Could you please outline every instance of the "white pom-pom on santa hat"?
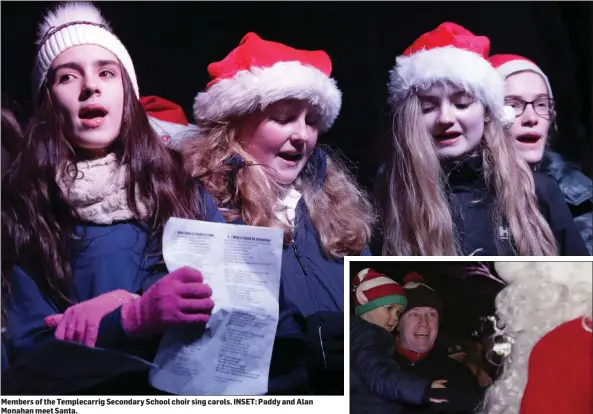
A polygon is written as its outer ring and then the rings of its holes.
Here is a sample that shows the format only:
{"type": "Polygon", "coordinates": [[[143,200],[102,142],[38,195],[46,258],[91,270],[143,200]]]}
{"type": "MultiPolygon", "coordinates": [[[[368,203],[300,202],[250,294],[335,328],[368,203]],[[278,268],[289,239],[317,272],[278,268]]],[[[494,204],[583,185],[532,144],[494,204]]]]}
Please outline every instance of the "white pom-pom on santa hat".
{"type": "Polygon", "coordinates": [[[514,108],[508,105],[504,105],[503,108],[501,119],[502,124],[505,128],[509,128],[514,124],[516,117],[516,113],[514,108]]]}
{"type": "Polygon", "coordinates": [[[33,101],[37,102],[38,95],[53,61],[64,51],[74,46],[90,44],[100,46],[108,50],[118,58],[131,80],[136,95],[139,99],[139,93],[136,75],[132,60],[128,52],[119,39],[111,32],[111,28],[100,12],[91,2],[68,2],[59,5],[45,15],[39,26],[37,44],[38,49],[33,74],[33,101]]]}
{"type": "Polygon", "coordinates": [[[461,26],[450,22],[445,22],[432,31],[422,35],[396,59],[396,66],[390,71],[389,92],[389,103],[392,107],[396,107],[412,93],[419,89],[425,90],[440,82],[451,82],[476,96],[504,126],[509,127],[509,119],[503,108],[504,104],[504,81],[498,73],[487,60],[490,49],[490,40],[484,36],[477,36],[461,26]]]}
{"type": "Polygon", "coordinates": [[[323,131],[329,129],[337,117],[341,107],[341,94],[334,79],[330,78],[332,66],[329,56],[323,51],[298,50],[283,44],[262,39],[256,33],[249,33],[244,36],[239,45],[221,61],[212,63],[207,68],[212,79],[204,92],[198,93],[194,103],[194,119],[197,123],[201,120],[217,121],[232,116],[240,116],[264,109],[275,102],[289,98],[307,101],[319,111],[320,122],[319,129],[323,131]]]}

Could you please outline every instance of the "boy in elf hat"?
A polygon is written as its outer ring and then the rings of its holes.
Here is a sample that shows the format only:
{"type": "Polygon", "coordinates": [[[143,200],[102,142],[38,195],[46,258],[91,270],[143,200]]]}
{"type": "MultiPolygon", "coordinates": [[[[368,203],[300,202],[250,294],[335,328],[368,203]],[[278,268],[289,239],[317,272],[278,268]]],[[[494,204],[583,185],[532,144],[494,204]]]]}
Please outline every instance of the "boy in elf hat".
{"type": "Polygon", "coordinates": [[[350,354],[351,366],[351,412],[355,414],[380,414],[384,413],[395,414],[402,412],[403,408],[398,402],[404,402],[409,404],[446,403],[441,394],[445,380],[434,381],[411,373],[404,373],[393,357],[396,351],[395,343],[391,334],[397,327],[400,315],[405,311],[407,304],[406,292],[398,283],[368,267],[357,273],[354,279],[354,314],[351,318],[350,334],[351,348],[350,354]]]}
{"type": "Polygon", "coordinates": [[[593,185],[591,179],[565,161],[561,155],[551,150],[550,144],[557,132],[555,102],[549,79],[540,67],[526,57],[510,54],[491,55],[488,60],[505,79],[505,104],[514,108],[515,120],[510,132],[519,154],[536,170],[544,173],[553,178],[558,184],[570,209],[579,232],[586,244],[590,255],[593,251],[593,185]]]}
{"type": "Polygon", "coordinates": [[[514,122],[514,109],[504,106],[504,82],[488,61],[490,42],[487,37],[476,35],[455,23],[447,22],[420,37],[396,59],[396,66],[390,71],[389,98],[393,121],[391,135],[393,152],[385,170],[381,201],[384,226],[382,253],[386,255],[584,255],[588,254],[556,183],[545,175],[531,173],[527,165],[517,157],[514,145],[507,139],[504,129],[514,122]]]}

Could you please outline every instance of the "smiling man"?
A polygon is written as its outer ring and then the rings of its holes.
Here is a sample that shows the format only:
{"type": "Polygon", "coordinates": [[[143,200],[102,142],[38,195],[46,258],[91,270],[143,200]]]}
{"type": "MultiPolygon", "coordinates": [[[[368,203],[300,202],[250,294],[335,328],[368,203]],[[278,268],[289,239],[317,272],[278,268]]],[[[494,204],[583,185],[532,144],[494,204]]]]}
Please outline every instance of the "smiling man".
{"type": "MultiPolygon", "coordinates": [[[[424,283],[421,276],[414,273],[404,278],[408,307],[400,318],[396,340],[396,347],[397,353],[394,357],[404,371],[415,373],[426,378],[447,380],[443,395],[450,403],[438,405],[441,412],[458,414],[473,413],[481,398],[482,394],[476,378],[469,368],[448,356],[446,347],[440,345],[437,341],[439,329],[439,322],[442,312],[442,302],[439,296],[431,287],[424,283]]],[[[410,405],[405,407],[404,413],[432,413],[430,405],[410,405]]]]}

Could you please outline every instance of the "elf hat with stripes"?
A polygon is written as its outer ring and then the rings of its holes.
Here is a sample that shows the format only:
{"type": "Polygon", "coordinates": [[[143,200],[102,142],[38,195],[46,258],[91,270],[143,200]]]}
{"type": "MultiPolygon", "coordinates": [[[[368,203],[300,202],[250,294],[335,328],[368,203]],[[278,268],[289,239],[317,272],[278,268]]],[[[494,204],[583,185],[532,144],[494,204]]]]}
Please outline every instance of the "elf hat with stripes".
{"type": "Polygon", "coordinates": [[[407,304],[406,294],[404,290],[398,283],[386,276],[370,268],[367,268],[357,273],[354,279],[355,295],[354,301],[355,303],[355,311],[356,315],[361,315],[383,306],[388,305],[400,305],[406,308],[407,304]]]}

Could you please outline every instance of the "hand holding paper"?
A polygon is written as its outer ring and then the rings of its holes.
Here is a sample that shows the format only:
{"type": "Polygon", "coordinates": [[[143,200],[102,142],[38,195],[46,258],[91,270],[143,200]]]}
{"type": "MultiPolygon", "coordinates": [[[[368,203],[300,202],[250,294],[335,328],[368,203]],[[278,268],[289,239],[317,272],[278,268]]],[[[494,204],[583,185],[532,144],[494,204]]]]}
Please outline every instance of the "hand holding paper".
{"type": "Polygon", "coordinates": [[[187,267],[181,267],[164,277],[147,290],[142,296],[134,301],[124,304],[121,310],[122,321],[124,329],[128,334],[139,337],[145,337],[161,333],[168,327],[201,322],[207,322],[214,303],[211,298],[212,291],[208,285],[203,284],[203,278],[200,271],[187,267]]]}
{"type": "Polygon", "coordinates": [[[189,325],[168,330],[164,335],[154,362],[159,367],[151,370],[150,381],[155,388],[174,394],[185,395],[260,395],[268,392],[268,379],[279,314],[279,296],[283,239],[283,230],[279,228],[266,228],[172,218],[166,224],[163,236],[163,254],[168,270],[181,269],[186,266],[200,269],[213,291],[213,299],[216,305],[206,325],[193,326],[189,325]]]}

